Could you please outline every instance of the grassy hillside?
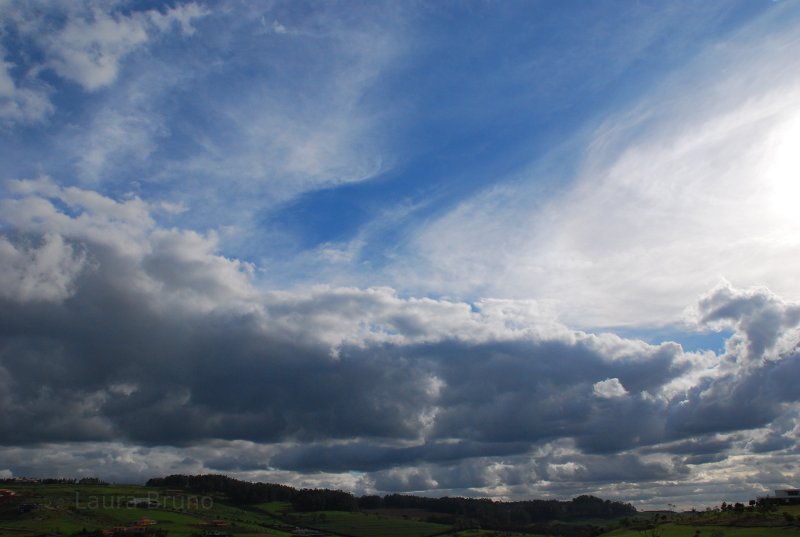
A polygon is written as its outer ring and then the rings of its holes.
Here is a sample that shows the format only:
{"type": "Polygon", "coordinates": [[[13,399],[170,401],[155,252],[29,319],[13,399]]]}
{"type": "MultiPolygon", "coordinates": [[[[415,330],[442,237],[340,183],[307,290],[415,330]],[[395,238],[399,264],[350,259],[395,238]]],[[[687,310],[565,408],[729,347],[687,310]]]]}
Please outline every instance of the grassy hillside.
{"type": "Polygon", "coordinates": [[[643,512],[639,518],[627,521],[618,528],[602,535],[602,537],[800,537],[800,506],[785,506],[770,512],[763,512],[747,510],[743,512],[704,512],[663,515],[657,521],[643,512]]]}
{"type": "MultiPolygon", "coordinates": [[[[536,537],[532,532],[525,534],[462,528],[471,521],[464,519],[444,523],[439,515],[418,509],[379,510],[356,512],[327,511],[295,512],[289,502],[271,502],[248,505],[236,504],[223,494],[199,495],[175,489],[128,485],[32,484],[8,485],[17,495],[0,500],[0,536],[28,537],[78,535],[114,529],[140,527],[139,532],[148,532],[153,537],[170,537],[215,536],[246,537],[303,535],[331,535],[343,537],[502,537],[526,535],[536,537]],[[135,498],[141,503],[153,502],[150,508],[128,505],[135,498]]],[[[633,517],[615,520],[598,521],[591,535],[601,535],[600,525],[609,529],[601,537],[800,537],[800,505],[766,513],[747,511],[742,513],[712,512],[659,515],[641,513],[633,517]]],[[[544,532],[552,534],[580,527],[565,524],[544,528],[544,532]]],[[[126,533],[138,537],[143,533],[126,533]]]]}
{"type": "Polygon", "coordinates": [[[304,529],[318,528],[318,534],[360,537],[428,537],[445,534],[461,537],[499,537],[499,533],[487,531],[458,532],[449,525],[428,523],[412,517],[333,512],[292,513],[290,503],[274,502],[247,506],[235,505],[222,495],[201,496],[173,490],[131,485],[92,486],[72,484],[45,485],[37,484],[15,484],[9,487],[18,494],[0,502],[0,536],[30,537],[75,535],[123,527],[132,527],[144,518],[154,521],[149,529],[166,531],[167,537],[184,537],[216,533],[239,537],[256,537],[302,535],[304,529]],[[128,502],[138,498],[158,501],[158,507],[144,508],[128,506],[128,502]]]}
{"type": "Polygon", "coordinates": [[[452,529],[449,525],[431,523],[411,518],[361,513],[333,512],[314,512],[294,516],[304,526],[322,529],[327,531],[355,537],[369,537],[379,535],[385,537],[428,537],[446,532],[452,529]]]}
{"type": "Polygon", "coordinates": [[[237,535],[289,535],[278,528],[283,524],[268,512],[257,510],[244,510],[228,504],[223,497],[201,496],[174,491],[158,490],[141,486],[25,485],[14,485],[12,489],[17,495],[0,503],[0,535],[13,535],[21,537],[44,535],[71,534],[85,530],[90,531],[132,526],[143,518],[148,518],[156,522],[151,528],[168,531],[169,537],[185,537],[215,530],[237,535]],[[158,502],[158,507],[150,508],[131,507],[127,503],[136,498],[152,499],[158,502]],[[217,526],[211,525],[216,520],[217,526]]]}

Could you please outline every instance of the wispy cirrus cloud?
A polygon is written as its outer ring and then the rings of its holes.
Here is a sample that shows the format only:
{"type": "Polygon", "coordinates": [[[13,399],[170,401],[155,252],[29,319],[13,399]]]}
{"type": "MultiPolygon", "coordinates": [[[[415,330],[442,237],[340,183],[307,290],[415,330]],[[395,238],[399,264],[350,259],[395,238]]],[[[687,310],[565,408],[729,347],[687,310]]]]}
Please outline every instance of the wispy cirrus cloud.
{"type": "Polygon", "coordinates": [[[67,12],[67,18],[64,26],[52,34],[40,37],[48,57],[47,66],[63,77],[79,84],[86,90],[93,91],[111,84],[117,79],[120,63],[125,56],[144,46],[155,32],[163,32],[171,29],[172,24],[176,23],[185,34],[193,33],[192,20],[206,14],[197,4],[191,3],[172,8],[163,13],[153,10],[125,15],[118,13],[111,15],[96,7],[67,12]]]}
{"type": "Polygon", "coordinates": [[[687,302],[724,278],[745,285],[764,284],[794,298],[798,219],[779,205],[797,197],[793,179],[797,169],[784,145],[796,143],[800,110],[794,64],[799,43],[791,23],[765,40],[757,40],[759,25],[774,25],[776,13],[679,69],[637,103],[603,120],[592,132],[577,135],[589,141],[576,174],[558,179],[571,181],[569,187],[557,192],[541,186],[552,172],[540,161],[505,183],[495,184],[419,231],[408,249],[415,263],[425,263],[424,278],[418,279],[401,262],[395,270],[399,284],[422,290],[430,286],[462,295],[527,296],[553,301],[566,319],[587,326],[639,325],[681,321],[687,302]]]}
{"type": "Polygon", "coordinates": [[[18,122],[25,123],[41,121],[54,111],[49,99],[50,87],[26,73],[21,76],[16,77],[12,75],[13,71],[18,68],[16,64],[7,60],[6,50],[0,46],[0,119],[4,122],[18,122]]]}
{"type": "Polygon", "coordinates": [[[305,192],[368,179],[383,171],[391,157],[382,141],[381,126],[389,117],[385,109],[369,106],[366,94],[385,66],[400,52],[393,27],[366,16],[342,19],[334,10],[322,7],[302,16],[286,7],[227,6],[210,19],[208,8],[192,2],[161,9],[137,10],[124,4],[103,7],[86,1],[54,9],[37,9],[32,5],[11,2],[4,7],[7,27],[17,37],[15,57],[4,62],[0,90],[7,95],[8,117],[49,118],[48,133],[42,142],[52,148],[48,155],[37,154],[37,162],[18,161],[7,178],[39,175],[44,167],[60,181],[119,192],[158,190],[167,201],[182,203],[187,209],[181,219],[194,225],[237,228],[240,247],[254,237],[264,237],[263,220],[266,211],[305,192]],[[82,122],[71,121],[64,114],[67,106],[82,108],[82,122]],[[280,20],[281,33],[262,20],[280,20]],[[203,47],[203,59],[198,61],[195,46],[203,47]],[[77,83],[79,89],[62,84],[65,79],[77,83]]]}
{"type": "Polygon", "coordinates": [[[184,4],[164,11],[152,10],[125,13],[121,10],[110,12],[105,9],[110,6],[91,2],[76,2],[60,6],[35,2],[8,2],[1,6],[6,30],[14,33],[21,53],[18,57],[25,62],[19,65],[5,60],[0,75],[0,95],[8,99],[1,110],[5,119],[15,121],[40,120],[54,109],[48,95],[53,91],[52,85],[44,81],[44,71],[50,69],[62,78],[75,82],[87,91],[94,91],[114,83],[118,77],[121,62],[130,54],[144,47],[157,35],[178,26],[185,35],[193,32],[192,21],[208,14],[196,3],[184,4]],[[10,67],[21,74],[17,77],[11,76],[10,67]]]}

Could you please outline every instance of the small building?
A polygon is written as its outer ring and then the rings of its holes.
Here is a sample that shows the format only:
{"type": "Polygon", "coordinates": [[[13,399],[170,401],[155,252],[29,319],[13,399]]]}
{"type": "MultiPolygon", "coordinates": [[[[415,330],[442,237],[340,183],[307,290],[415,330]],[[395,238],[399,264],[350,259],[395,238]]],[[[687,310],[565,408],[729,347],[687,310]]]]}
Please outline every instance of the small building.
{"type": "Polygon", "coordinates": [[[788,489],[778,489],[773,492],[775,492],[774,496],[769,496],[758,498],[759,503],[778,505],[800,505],[800,489],[794,488],[788,489]]]}
{"type": "Polygon", "coordinates": [[[290,532],[294,535],[306,537],[323,537],[327,535],[327,534],[321,531],[313,529],[305,528],[296,528],[290,532]]]}
{"type": "Polygon", "coordinates": [[[160,505],[158,501],[152,498],[133,498],[127,502],[127,507],[142,508],[158,508],[160,505]]]}
{"type": "Polygon", "coordinates": [[[225,521],[220,519],[214,519],[216,520],[212,520],[204,522],[201,525],[209,527],[226,527],[230,525],[225,521]]]}

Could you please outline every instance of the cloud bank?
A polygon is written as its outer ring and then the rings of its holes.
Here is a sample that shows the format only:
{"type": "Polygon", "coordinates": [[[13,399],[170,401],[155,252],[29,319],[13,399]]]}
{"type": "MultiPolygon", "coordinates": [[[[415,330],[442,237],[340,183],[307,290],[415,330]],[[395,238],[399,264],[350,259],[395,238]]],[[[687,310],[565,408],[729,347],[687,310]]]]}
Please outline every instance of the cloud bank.
{"type": "MultiPolygon", "coordinates": [[[[796,449],[799,401],[794,385],[800,373],[800,308],[763,289],[739,290],[724,284],[697,301],[696,316],[699,325],[734,330],[723,354],[686,352],[676,343],[654,345],[605,333],[572,331],[529,302],[487,300],[471,304],[442,299],[401,298],[392,288],[316,288],[303,292],[269,292],[255,286],[252,266],[219,256],[216,236],[157,225],[152,214],[160,209],[137,198],[114,200],[84,189],[60,187],[45,178],[14,184],[15,197],[3,201],[2,212],[14,231],[1,237],[0,380],[2,399],[0,466],[18,475],[57,471],[141,480],[161,471],[218,471],[246,477],[346,487],[360,492],[419,491],[516,497],[571,494],[587,487],[607,495],[640,497],[639,485],[701,479],[724,468],[729,479],[754,479],[741,465],[763,456],[789,457],[796,449]]],[[[753,484],[768,488],[797,478],[797,468],[790,465],[753,484]]]]}

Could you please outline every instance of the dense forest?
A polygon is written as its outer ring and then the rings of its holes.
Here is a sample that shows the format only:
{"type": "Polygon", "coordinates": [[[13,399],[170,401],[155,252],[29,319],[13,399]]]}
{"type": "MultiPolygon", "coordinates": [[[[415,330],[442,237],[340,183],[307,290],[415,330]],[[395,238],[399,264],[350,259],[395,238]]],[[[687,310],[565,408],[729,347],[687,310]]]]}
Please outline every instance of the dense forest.
{"type": "Polygon", "coordinates": [[[240,481],[223,475],[171,475],[167,477],[150,479],[146,486],[174,488],[201,494],[225,494],[232,502],[247,504],[275,501],[291,502],[293,509],[300,512],[319,511],[348,511],[384,509],[405,509],[424,510],[443,520],[471,520],[486,528],[508,528],[555,521],[576,521],[622,517],[636,514],[636,509],[630,504],[610,501],[587,495],[579,496],[568,501],[550,500],[533,500],[506,502],[475,498],[452,497],[432,498],[410,495],[392,494],[383,496],[369,495],[358,497],[339,490],[317,489],[297,489],[284,485],[240,481]]]}

